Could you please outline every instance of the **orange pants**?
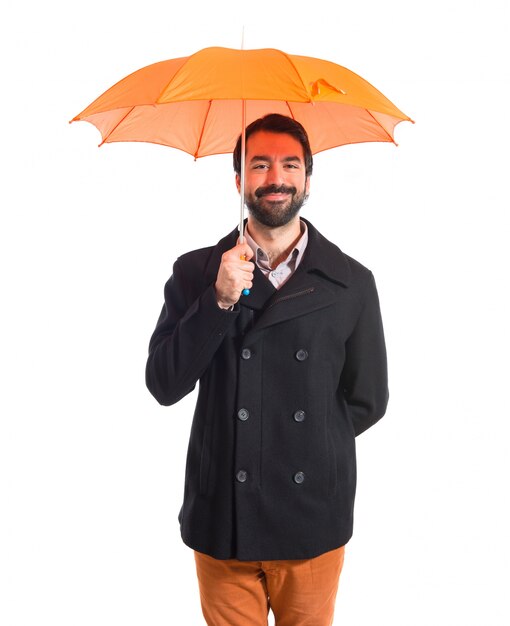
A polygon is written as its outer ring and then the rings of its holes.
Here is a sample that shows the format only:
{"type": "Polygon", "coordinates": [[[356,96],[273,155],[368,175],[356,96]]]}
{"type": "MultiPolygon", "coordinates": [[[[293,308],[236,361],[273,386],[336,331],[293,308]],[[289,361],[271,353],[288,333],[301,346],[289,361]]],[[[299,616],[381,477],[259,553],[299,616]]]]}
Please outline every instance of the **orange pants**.
{"type": "Polygon", "coordinates": [[[196,565],[203,613],[208,626],[267,626],[269,609],[273,610],[276,626],[332,626],[335,600],[344,558],[344,546],[314,558],[303,560],[249,561],[219,560],[195,551],[196,565]]]}

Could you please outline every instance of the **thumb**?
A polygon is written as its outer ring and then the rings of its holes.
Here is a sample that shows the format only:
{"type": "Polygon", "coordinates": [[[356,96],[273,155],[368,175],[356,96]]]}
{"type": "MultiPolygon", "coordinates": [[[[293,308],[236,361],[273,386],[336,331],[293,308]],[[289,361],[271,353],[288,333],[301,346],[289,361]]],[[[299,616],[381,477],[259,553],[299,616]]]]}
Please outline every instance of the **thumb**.
{"type": "Polygon", "coordinates": [[[245,242],[243,243],[238,243],[236,247],[236,249],[239,253],[240,257],[245,259],[246,260],[250,260],[254,255],[253,251],[249,245],[245,242]]]}

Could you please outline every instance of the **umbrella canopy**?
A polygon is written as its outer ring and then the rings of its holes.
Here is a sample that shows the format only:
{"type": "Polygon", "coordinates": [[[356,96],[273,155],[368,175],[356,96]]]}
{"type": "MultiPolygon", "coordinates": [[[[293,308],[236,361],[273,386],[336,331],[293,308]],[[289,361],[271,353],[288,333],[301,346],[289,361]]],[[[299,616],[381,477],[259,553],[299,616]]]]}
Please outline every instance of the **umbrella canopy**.
{"type": "Polygon", "coordinates": [[[346,144],[377,141],[394,142],[394,128],[401,121],[412,121],[380,92],[358,75],[343,67],[321,59],[288,54],[275,49],[241,50],[213,47],[204,49],[190,56],[155,63],[132,73],[109,89],[71,121],[87,121],[96,126],[102,134],[102,143],[125,141],[141,141],[167,145],[184,151],[197,158],[209,155],[232,152],[242,127],[267,113],[280,113],[298,120],[307,131],[313,153],[346,144]]]}

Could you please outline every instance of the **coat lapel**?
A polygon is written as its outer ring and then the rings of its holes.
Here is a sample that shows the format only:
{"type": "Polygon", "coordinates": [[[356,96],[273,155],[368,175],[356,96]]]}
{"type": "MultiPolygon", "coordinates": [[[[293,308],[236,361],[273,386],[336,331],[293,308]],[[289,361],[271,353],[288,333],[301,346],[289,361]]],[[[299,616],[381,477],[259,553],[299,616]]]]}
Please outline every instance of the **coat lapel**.
{"type": "Polygon", "coordinates": [[[261,329],[297,317],[308,314],[314,311],[334,304],[339,299],[335,287],[320,277],[298,268],[296,272],[283,287],[274,294],[268,301],[261,315],[255,325],[254,330],[261,329]]]}
{"type": "Polygon", "coordinates": [[[332,305],[338,301],[338,288],[348,288],[351,277],[351,271],[348,259],[341,250],[321,235],[308,221],[304,219],[308,228],[308,244],[301,263],[296,271],[280,290],[276,291],[268,301],[263,312],[256,323],[253,330],[261,329],[332,305]]]}
{"type": "MultiPolygon", "coordinates": [[[[255,268],[253,286],[249,296],[241,296],[240,305],[261,312],[253,328],[253,332],[295,317],[305,315],[319,309],[330,306],[338,301],[338,287],[348,288],[351,277],[351,271],[349,261],[339,248],[322,236],[308,221],[304,219],[308,228],[308,244],[301,263],[296,271],[280,290],[276,289],[257,267],[255,268]]],[[[216,277],[222,254],[236,245],[238,233],[237,227],[213,248],[204,276],[207,285],[213,282],[216,277]]]]}
{"type": "Polygon", "coordinates": [[[272,284],[263,274],[259,268],[255,266],[253,286],[250,292],[249,296],[242,296],[240,300],[240,304],[254,310],[262,310],[268,303],[278,292],[272,284]]]}

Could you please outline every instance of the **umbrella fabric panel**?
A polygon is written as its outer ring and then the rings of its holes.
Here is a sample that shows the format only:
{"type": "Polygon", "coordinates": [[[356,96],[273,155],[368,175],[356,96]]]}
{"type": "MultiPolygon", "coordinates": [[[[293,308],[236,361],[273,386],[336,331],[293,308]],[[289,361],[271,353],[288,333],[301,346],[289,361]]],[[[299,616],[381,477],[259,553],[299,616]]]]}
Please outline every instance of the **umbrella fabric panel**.
{"type": "Polygon", "coordinates": [[[224,48],[209,48],[191,55],[171,80],[156,102],[164,103],[188,100],[256,99],[265,100],[271,99],[307,102],[311,100],[310,93],[288,55],[280,51],[272,49],[260,50],[236,50],[224,48]]]}
{"type": "Polygon", "coordinates": [[[306,128],[310,141],[311,150],[314,154],[337,146],[365,142],[393,142],[394,128],[401,120],[397,118],[382,115],[379,120],[375,112],[351,106],[325,102],[309,105],[304,105],[297,103],[289,103],[289,107],[292,117],[298,121],[306,128]]]}
{"type": "Polygon", "coordinates": [[[200,139],[210,103],[206,101],[192,101],[185,103],[181,102],[158,106],[149,105],[133,108],[107,136],[103,136],[103,141],[107,143],[121,141],[141,141],[165,145],[179,149],[194,155],[197,147],[200,143],[200,139]]]}
{"type": "Polygon", "coordinates": [[[303,81],[307,85],[314,102],[335,102],[342,104],[356,106],[370,110],[374,110],[397,117],[403,120],[409,120],[408,116],[398,109],[395,105],[370,83],[355,73],[337,64],[327,61],[310,57],[291,55],[292,60],[303,81]]]}
{"type": "Polygon", "coordinates": [[[92,114],[141,105],[156,103],[162,92],[177,72],[187,60],[187,56],[160,62],[147,66],[136,71],[116,83],[94,101],[81,113],[71,121],[86,120],[92,114]]]}
{"type": "Polygon", "coordinates": [[[133,109],[133,107],[125,107],[122,108],[100,113],[95,113],[81,119],[94,125],[100,131],[102,138],[102,142],[103,144],[106,140],[128,115],[133,109]]]}

